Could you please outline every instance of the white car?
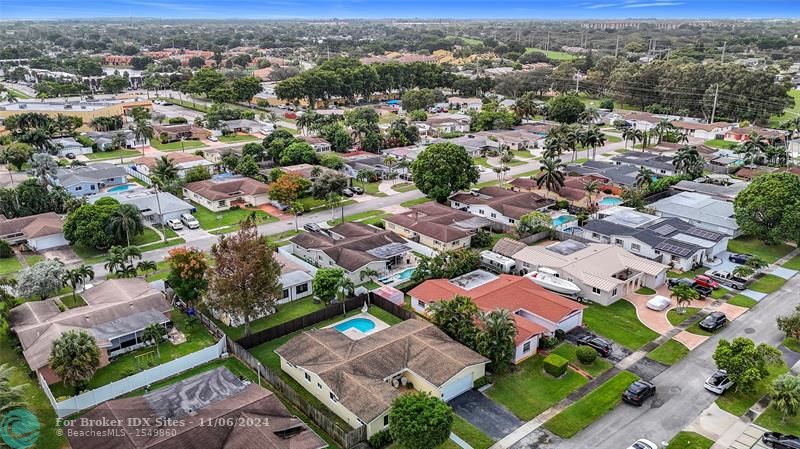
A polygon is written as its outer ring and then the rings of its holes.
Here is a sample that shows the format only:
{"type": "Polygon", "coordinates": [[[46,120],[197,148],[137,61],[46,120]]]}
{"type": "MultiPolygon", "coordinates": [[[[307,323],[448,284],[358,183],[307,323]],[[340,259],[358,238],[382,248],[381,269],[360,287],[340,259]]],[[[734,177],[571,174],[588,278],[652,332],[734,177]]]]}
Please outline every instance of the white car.
{"type": "Polygon", "coordinates": [[[214,136],[210,136],[209,135],[208,140],[214,142],[218,142],[218,137],[214,136]]]}
{"type": "Polygon", "coordinates": [[[199,221],[192,215],[188,213],[185,213],[180,215],[180,220],[184,225],[190,229],[196,229],[200,227],[199,221]]]}
{"type": "Polygon", "coordinates": [[[647,301],[646,305],[649,309],[657,311],[662,311],[669,307],[671,303],[670,299],[664,296],[657,295],[647,301]]]}
{"type": "Polygon", "coordinates": [[[658,449],[658,446],[653,442],[646,439],[638,439],[627,449],[658,449]]]}
{"type": "Polygon", "coordinates": [[[726,370],[718,370],[713,374],[706,380],[704,384],[704,388],[716,394],[722,394],[734,385],[734,383],[728,376],[726,370]]]}
{"type": "Polygon", "coordinates": [[[167,221],[167,225],[173,230],[179,230],[183,229],[183,225],[180,219],[175,218],[167,221]]]}

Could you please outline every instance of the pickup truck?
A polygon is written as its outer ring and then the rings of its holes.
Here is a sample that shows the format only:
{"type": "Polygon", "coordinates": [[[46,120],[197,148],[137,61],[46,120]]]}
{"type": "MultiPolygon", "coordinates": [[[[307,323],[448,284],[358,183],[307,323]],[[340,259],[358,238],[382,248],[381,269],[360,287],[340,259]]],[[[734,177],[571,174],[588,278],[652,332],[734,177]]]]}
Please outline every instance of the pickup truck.
{"type": "Polygon", "coordinates": [[[716,270],[710,270],[703,273],[708,277],[716,281],[720,284],[737,290],[744,290],[746,285],[748,281],[740,277],[735,276],[729,272],[716,270]]]}

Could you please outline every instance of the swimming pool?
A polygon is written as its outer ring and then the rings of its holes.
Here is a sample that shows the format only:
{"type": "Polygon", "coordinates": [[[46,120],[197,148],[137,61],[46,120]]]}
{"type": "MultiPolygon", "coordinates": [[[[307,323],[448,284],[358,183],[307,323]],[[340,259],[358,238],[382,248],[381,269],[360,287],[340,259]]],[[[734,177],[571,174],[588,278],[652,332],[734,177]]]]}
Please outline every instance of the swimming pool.
{"type": "Polygon", "coordinates": [[[121,185],[113,187],[108,189],[108,192],[119,192],[128,190],[132,186],[128,184],[123,184],[125,185],[121,185]]]}
{"type": "Polygon", "coordinates": [[[611,196],[607,196],[607,197],[602,198],[600,202],[599,201],[600,206],[607,206],[605,207],[621,205],[624,201],[620,198],[611,196]]]}
{"type": "Polygon", "coordinates": [[[556,227],[562,226],[564,224],[569,222],[574,221],[578,218],[577,217],[570,215],[564,214],[566,215],[561,215],[553,219],[553,226],[556,227]]]}
{"type": "Polygon", "coordinates": [[[412,276],[415,271],[415,268],[407,268],[402,271],[395,274],[391,276],[384,277],[379,279],[379,281],[385,284],[401,283],[409,280],[412,276]]]}
{"type": "Polygon", "coordinates": [[[354,318],[340,323],[335,326],[335,329],[341,332],[344,332],[350,329],[355,329],[363,333],[367,333],[371,331],[376,327],[375,323],[371,320],[366,318],[354,318]]]}

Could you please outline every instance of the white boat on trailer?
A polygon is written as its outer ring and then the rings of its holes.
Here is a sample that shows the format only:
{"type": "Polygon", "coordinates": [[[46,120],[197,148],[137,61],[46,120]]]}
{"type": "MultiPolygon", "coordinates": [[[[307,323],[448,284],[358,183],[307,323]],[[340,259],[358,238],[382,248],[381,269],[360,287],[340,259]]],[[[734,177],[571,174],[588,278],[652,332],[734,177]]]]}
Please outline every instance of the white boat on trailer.
{"type": "Polygon", "coordinates": [[[582,290],[575,284],[559,277],[557,272],[551,269],[544,267],[540,267],[539,269],[525,275],[525,276],[544,288],[568,296],[577,296],[582,290]]]}

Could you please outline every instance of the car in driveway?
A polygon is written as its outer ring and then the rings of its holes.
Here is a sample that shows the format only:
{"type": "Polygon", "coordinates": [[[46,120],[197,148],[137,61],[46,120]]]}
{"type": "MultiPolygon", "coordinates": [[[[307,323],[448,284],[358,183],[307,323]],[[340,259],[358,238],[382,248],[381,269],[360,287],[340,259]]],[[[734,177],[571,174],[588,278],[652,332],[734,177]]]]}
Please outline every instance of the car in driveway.
{"type": "Polygon", "coordinates": [[[749,259],[753,257],[753,256],[749,254],[739,253],[733,253],[729,254],[728,259],[730,262],[738,264],[742,264],[746,263],[749,259]]]}
{"type": "Polygon", "coordinates": [[[671,299],[661,295],[657,295],[652,298],[648,300],[646,304],[647,308],[653,310],[658,311],[662,311],[669,307],[671,303],[671,299]]]}
{"type": "Polygon", "coordinates": [[[364,189],[358,186],[352,186],[348,188],[355,193],[355,194],[360,195],[364,193],[364,189]]]}
{"type": "Polygon", "coordinates": [[[171,230],[179,230],[183,229],[183,225],[180,219],[176,218],[171,219],[167,220],[167,224],[171,230]]]}
{"type": "Polygon", "coordinates": [[[353,197],[355,194],[355,192],[349,188],[345,188],[341,191],[342,195],[343,195],[347,197],[353,197]]]}
{"type": "Polygon", "coordinates": [[[699,285],[707,288],[716,289],[720,288],[720,284],[716,281],[707,276],[703,275],[698,275],[694,277],[695,285],[699,285]]]}
{"type": "Polygon", "coordinates": [[[622,394],[622,400],[627,403],[638,406],[641,406],[647,398],[654,396],[656,392],[656,387],[653,383],[642,380],[637,380],[630,385],[622,394]]]}
{"type": "Polygon", "coordinates": [[[644,439],[637,440],[630,446],[626,449],[659,449],[657,445],[653,442],[649,440],[644,439]]]}
{"type": "Polygon", "coordinates": [[[303,228],[308,232],[320,232],[321,228],[318,224],[314,223],[308,223],[303,226],[303,228]]]}
{"type": "Polygon", "coordinates": [[[283,212],[288,210],[289,206],[288,205],[277,200],[273,200],[272,199],[271,204],[278,209],[283,212]]]}
{"type": "Polygon", "coordinates": [[[187,228],[192,229],[196,229],[200,228],[200,224],[198,220],[194,216],[189,213],[185,213],[180,215],[180,220],[187,228]]]}
{"type": "Polygon", "coordinates": [[[722,394],[734,385],[734,383],[728,376],[726,370],[717,370],[707,379],[704,384],[704,388],[716,394],[722,394]]]}
{"type": "Polygon", "coordinates": [[[702,298],[709,296],[712,292],[712,289],[699,284],[695,280],[687,278],[673,278],[667,280],[667,285],[670,290],[679,285],[684,285],[693,289],[699,293],[702,298]]]}
{"type": "Polygon", "coordinates": [[[577,342],[578,346],[587,346],[591,347],[597,351],[600,356],[604,357],[608,357],[611,353],[613,349],[611,343],[601,338],[591,334],[581,335],[583,336],[578,337],[577,342]]]}
{"type": "Polygon", "coordinates": [[[767,446],[774,449],[800,449],[800,437],[792,435],[787,435],[776,432],[767,432],[762,437],[762,442],[767,446]]]}
{"type": "Polygon", "coordinates": [[[717,330],[721,328],[727,324],[728,320],[726,316],[723,312],[716,311],[711,313],[707,316],[699,323],[699,327],[704,330],[708,332],[712,332],[717,330]]]}

